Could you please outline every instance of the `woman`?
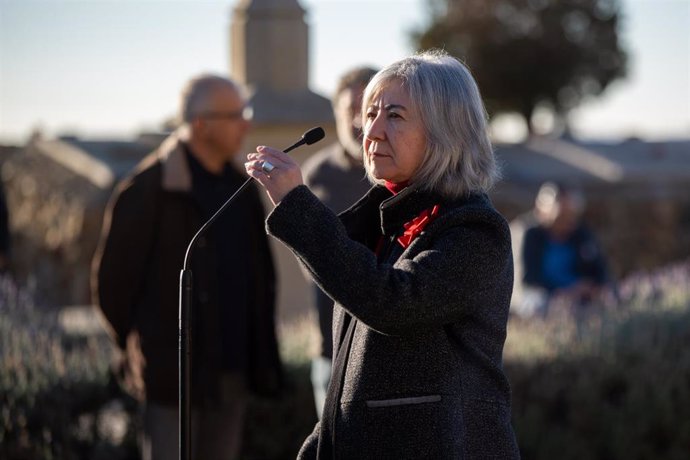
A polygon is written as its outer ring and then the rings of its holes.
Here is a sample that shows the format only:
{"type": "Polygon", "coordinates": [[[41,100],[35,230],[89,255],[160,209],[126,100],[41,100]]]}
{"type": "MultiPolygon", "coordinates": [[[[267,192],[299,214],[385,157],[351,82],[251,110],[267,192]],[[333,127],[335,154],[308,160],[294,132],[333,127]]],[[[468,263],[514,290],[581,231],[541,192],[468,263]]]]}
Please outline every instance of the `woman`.
{"type": "Polygon", "coordinates": [[[477,86],[466,68],[457,60],[439,51],[420,54],[394,63],[375,75],[365,90],[363,101],[364,158],[368,176],[376,185],[350,209],[336,217],[303,185],[298,165],[285,153],[262,145],[248,155],[247,172],[264,186],[275,207],[267,220],[267,230],[295,253],[324,291],[334,299],[334,357],[333,372],[322,419],[302,447],[298,458],[463,458],[511,459],[520,457],[510,423],[510,389],[501,367],[513,273],[508,224],[492,207],[485,193],[495,181],[496,168],[487,130],[486,116],[477,86]]]}

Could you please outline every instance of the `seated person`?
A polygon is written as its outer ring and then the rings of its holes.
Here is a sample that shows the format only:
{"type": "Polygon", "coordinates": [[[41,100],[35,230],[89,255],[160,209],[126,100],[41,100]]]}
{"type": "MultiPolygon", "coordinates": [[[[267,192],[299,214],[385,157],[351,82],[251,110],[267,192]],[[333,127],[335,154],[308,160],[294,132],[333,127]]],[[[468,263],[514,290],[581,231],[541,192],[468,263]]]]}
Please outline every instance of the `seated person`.
{"type": "Polygon", "coordinates": [[[527,216],[521,216],[511,226],[515,234],[516,264],[516,287],[514,295],[513,310],[522,316],[529,316],[535,313],[547,314],[549,299],[555,296],[566,296],[579,306],[587,305],[598,298],[610,281],[604,256],[592,232],[587,228],[582,219],[585,203],[582,194],[574,188],[548,181],[540,187],[533,211],[527,216]]]}

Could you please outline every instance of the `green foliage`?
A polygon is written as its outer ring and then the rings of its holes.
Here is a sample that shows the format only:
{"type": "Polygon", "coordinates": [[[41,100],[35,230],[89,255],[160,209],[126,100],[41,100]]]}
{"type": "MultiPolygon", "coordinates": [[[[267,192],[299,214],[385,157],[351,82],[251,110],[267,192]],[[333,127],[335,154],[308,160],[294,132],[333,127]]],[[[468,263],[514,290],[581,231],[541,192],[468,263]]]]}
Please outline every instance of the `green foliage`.
{"type": "Polygon", "coordinates": [[[413,40],[419,49],[442,48],[468,64],[479,85],[490,113],[515,112],[522,114],[529,126],[534,109],[541,104],[548,106],[558,115],[564,115],[584,98],[601,94],[610,83],[626,74],[627,57],[619,42],[618,31],[621,14],[618,0],[430,0],[432,16],[428,29],[413,34],[413,40]]]}

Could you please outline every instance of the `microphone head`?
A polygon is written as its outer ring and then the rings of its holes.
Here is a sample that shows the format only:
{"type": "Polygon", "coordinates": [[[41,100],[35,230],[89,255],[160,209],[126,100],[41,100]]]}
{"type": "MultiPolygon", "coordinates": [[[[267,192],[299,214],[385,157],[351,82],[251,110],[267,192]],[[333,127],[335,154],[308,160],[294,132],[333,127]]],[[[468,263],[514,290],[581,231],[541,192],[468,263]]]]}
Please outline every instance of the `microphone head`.
{"type": "Polygon", "coordinates": [[[325,137],[325,131],[320,127],[315,127],[304,133],[302,137],[306,145],[311,145],[319,141],[325,137]]]}

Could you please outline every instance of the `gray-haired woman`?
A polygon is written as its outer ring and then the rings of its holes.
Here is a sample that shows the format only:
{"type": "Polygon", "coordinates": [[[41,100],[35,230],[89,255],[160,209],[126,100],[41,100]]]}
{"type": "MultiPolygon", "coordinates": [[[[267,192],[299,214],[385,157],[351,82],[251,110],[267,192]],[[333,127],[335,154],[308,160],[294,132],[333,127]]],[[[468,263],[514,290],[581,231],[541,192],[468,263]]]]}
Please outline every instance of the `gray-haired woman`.
{"type": "Polygon", "coordinates": [[[248,155],[247,172],[264,186],[275,207],[267,220],[267,231],[290,248],[311,273],[317,283],[334,299],[334,367],[322,419],[300,449],[299,458],[397,458],[511,459],[520,457],[510,421],[510,388],[501,366],[512,286],[513,266],[508,225],[485,196],[497,176],[493,152],[488,138],[486,115],[478,89],[466,66],[441,51],[433,51],[402,59],[377,73],[367,87],[363,100],[364,160],[373,188],[347,211],[336,217],[303,185],[299,166],[285,153],[262,145],[248,155]]]}

